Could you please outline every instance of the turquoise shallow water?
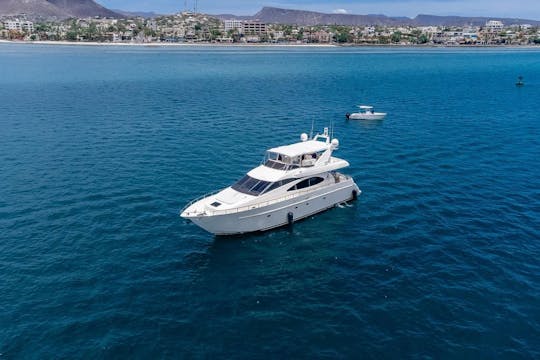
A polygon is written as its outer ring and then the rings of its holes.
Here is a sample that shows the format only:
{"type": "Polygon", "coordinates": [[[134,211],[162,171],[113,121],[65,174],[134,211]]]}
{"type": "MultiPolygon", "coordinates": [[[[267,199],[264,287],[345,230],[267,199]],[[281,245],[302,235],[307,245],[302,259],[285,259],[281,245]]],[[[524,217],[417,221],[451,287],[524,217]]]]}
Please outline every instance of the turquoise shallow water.
{"type": "Polygon", "coordinates": [[[116,48],[0,45],[0,358],[147,357],[176,358],[403,358],[540,358],[540,50],[446,49],[116,48]],[[228,185],[261,161],[264,149],[298,140],[299,133],[309,131],[313,119],[318,129],[333,122],[342,146],[337,155],[351,161],[350,173],[364,193],[353,206],[334,209],[285,229],[235,238],[216,238],[178,217],[178,210],[192,198],[228,185]],[[344,120],[357,103],[369,103],[390,114],[384,122],[366,123],[344,120]],[[526,87],[514,87],[517,75],[524,75],[526,87]]]}

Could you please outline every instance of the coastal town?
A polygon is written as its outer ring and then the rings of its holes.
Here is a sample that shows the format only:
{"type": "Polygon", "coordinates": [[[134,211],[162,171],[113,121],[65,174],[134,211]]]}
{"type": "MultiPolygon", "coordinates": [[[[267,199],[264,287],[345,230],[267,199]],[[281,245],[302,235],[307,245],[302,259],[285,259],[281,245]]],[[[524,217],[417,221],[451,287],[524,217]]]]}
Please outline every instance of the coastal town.
{"type": "Polygon", "coordinates": [[[358,26],[330,25],[307,26],[266,23],[256,20],[225,19],[198,13],[185,11],[174,15],[152,17],[128,17],[124,19],[95,17],[87,18],[75,18],[58,21],[32,21],[23,15],[0,18],[0,39],[15,41],[55,41],[140,44],[161,43],[244,44],[285,44],[374,45],[478,46],[495,46],[499,45],[522,46],[540,45],[540,27],[529,24],[507,24],[497,20],[488,20],[481,26],[390,26],[386,25],[358,26]]]}

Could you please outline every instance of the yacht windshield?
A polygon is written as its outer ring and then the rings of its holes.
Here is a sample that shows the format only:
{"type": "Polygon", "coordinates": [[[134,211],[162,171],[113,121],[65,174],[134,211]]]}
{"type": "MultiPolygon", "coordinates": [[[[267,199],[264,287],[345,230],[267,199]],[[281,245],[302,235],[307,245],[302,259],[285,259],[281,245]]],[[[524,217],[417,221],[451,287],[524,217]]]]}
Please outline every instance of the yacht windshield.
{"type": "Polygon", "coordinates": [[[300,167],[300,157],[291,157],[284,155],[276,153],[271,152],[267,152],[265,159],[264,165],[267,167],[278,170],[283,170],[285,171],[295,169],[300,167]]]}
{"type": "Polygon", "coordinates": [[[287,162],[284,157],[280,154],[268,151],[266,154],[264,164],[265,166],[273,169],[282,170],[286,170],[288,165],[287,166],[287,162]]]}
{"type": "Polygon", "coordinates": [[[231,186],[235,190],[247,194],[251,195],[256,196],[260,195],[266,188],[273,183],[253,178],[248,175],[246,175],[237,182],[231,186]]]}
{"type": "Polygon", "coordinates": [[[281,170],[286,170],[288,167],[288,165],[284,163],[269,159],[269,160],[266,161],[264,165],[267,167],[274,169],[281,170]]]}

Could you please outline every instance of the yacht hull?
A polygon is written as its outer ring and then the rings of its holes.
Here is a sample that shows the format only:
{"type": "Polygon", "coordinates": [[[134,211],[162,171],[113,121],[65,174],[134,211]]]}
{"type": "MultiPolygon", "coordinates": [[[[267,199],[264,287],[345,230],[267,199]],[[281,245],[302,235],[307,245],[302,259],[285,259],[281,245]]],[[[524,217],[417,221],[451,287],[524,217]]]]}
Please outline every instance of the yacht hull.
{"type": "Polygon", "coordinates": [[[353,120],[381,120],[385,118],[386,117],[386,113],[374,113],[370,114],[362,113],[353,113],[348,116],[348,119],[353,120]]]}
{"type": "Polygon", "coordinates": [[[216,235],[231,235],[268,230],[286,225],[293,222],[323,211],[333,207],[338,204],[353,199],[361,193],[358,187],[351,178],[349,180],[320,188],[310,193],[301,195],[281,202],[269,205],[235,213],[219,214],[189,217],[186,217],[200,227],[209,232],[216,235]]]}

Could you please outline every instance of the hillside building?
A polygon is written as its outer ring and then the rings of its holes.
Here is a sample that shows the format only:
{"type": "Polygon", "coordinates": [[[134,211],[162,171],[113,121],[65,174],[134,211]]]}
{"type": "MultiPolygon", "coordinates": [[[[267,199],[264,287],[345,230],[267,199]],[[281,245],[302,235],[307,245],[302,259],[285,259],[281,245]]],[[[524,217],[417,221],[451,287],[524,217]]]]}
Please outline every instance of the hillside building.
{"type": "Polygon", "coordinates": [[[259,35],[266,34],[267,30],[266,24],[262,22],[256,21],[244,21],[243,24],[243,33],[246,34],[255,34],[259,35]]]}
{"type": "Polygon", "coordinates": [[[224,29],[225,33],[232,30],[234,31],[241,32],[243,31],[243,21],[234,19],[232,20],[224,20],[224,29]]]}
{"type": "Polygon", "coordinates": [[[4,28],[9,31],[11,30],[18,31],[24,31],[30,33],[34,32],[34,26],[33,22],[25,20],[21,22],[18,18],[14,20],[8,20],[4,22],[4,28]]]}
{"type": "Polygon", "coordinates": [[[486,22],[485,27],[487,31],[497,33],[502,31],[504,27],[504,25],[502,21],[492,20],[490,20],[486,22]]]}

